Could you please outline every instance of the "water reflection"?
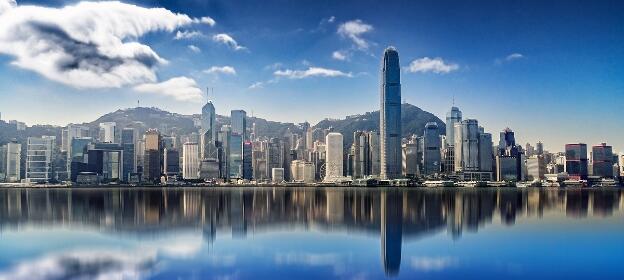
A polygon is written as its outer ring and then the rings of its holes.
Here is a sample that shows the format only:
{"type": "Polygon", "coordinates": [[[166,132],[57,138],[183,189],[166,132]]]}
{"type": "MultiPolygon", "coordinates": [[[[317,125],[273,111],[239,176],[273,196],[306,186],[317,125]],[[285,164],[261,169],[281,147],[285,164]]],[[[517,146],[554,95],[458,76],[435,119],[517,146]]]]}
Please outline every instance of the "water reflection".
{"type": "MultiPolygon", "coordinates": [[[[0,189],[0,232],[20,229],[27,225],[46,226],[86,227],[128,235],[151,235],[182,230],[201,231],[205,243],[214,243],[218,234],[225,234],[244,239],[251,235],[267,232],[317,229],[328,232],[339,231],[355,234],[379,235],[381,245],[381,262],[387,276],[396,276],[400,270],[403,241],[447,230],[457,240],[466,231],[476,231],[498,217],[503,224],[513,225],[520,216],[542,217],[546,212],[563,213],[568,217],[581,218],[589,216],[606,217],[622,209],[624,193],[619,189],[572,189],[568,190],[530,189],[383,189],[339,188],[319,189],[315,188],[197,189],[158,188],[154,189],[72,189],[0,189]]],[[[450,265],[454,259],[412,259],[412,266],[450,265]]],[[[142,262],[126,263],[130,268],[147,266],[142,262]]],[[[77,258],[89,257],[71,255],[64,258],[66,264],[77,258]]],[[[284,257],[283,263],[291,259],[284,257]]]]}

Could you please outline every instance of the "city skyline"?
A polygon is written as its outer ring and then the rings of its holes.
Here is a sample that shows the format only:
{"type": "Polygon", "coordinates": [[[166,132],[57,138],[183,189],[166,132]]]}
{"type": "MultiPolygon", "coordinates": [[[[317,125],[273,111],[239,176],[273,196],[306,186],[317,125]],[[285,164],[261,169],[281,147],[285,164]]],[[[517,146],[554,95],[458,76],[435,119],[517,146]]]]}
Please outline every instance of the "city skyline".
{"type": "MultiPolygon", "coordinates": [[[[382,50],[389,45],[395,45],[404,58],[401,65],[403,100],[435,114],[442,119],[452,105],[459,107],[466,118],[475,118],[493,135],[509,126],[517,132],[519,144],[544,142],[547,150],[560,151],[566,143],[582,142],[592,146],[606,141],[618,152],[624,150],[621,131],[614,129],[618,111],[608,109],[601,100],[614,100],[610,104],[617,104],[621,86],[622,61],[620,19],[617,15],[619,3],[607,1],[586,5],[571,1],[507,5],[483,2],[479,12],[458,2],[430,3],[391,2],[380,12],[375,2],[337,4],[301,2],[296,5],[267,5],[263,7],[214,2],[209,4],[135,1],[136,9],[163,7],[169,11],[187,15],[191,22],[168,30],[152,29],[136,38],[137,42],[151,48],[157,56],[170,62],[149,71],[157,77],[153,83],[127,84],[120,87],[76,88],[73,81],[46,77],[60,73],[26,67],[23,54],[11,53],[7,48],[23,42],[23,38],[2,38],[0,50],[0,97],[8,104],[28,104],[29,111],[20,106],[2,106],[3,120],[15,119],[29,123],[62,125],[91,121],[108,112],[135,106],[139,98],[141,106],[152,106],[183,114],[198,114],[205,99],[202,88],[209,87],[216,89],[212,96],[219,114],[227,115],[230,110],[239,109],[270,120],[299,123],[307,120],[313,123],[324,118],[336,118],[376,110],[378,106],[379,75],[378,71],[382,50]],[[156,94],[160,87],[170,85],[195,89],[178,93],[183,96],[200,96],[197,102],[156,94]],[[480,16],[492,16],[492,20],[459,29],[458,24],[473,21],[480,16]],[[418,16],[383,20],[390,13],[405,15],[406,6],[418,16]],[[468,46],[456,43],[471,35],[482,35],[468,46]],[[333,106],[321,101],[328,98],[346,106],[333,106]],[[546,16],[552,7],[557,7],[555,19],[546,16]],[[277,20],[267,15],[287,12],[277,20]],[[250,28],[250,15],[256,13],[255,22],[250,28]],[[443,20],[438,15],[455,15],[443,20]],[[191,45],[202,50],[198,53],[192,50],[191,45]],[[262,81],[264,86],[249,87],[262,81]],[[514,17],[519,14],[526,15],[526,19],[514,17]],[[408,26],[405,31],[395,26],[408,26]]],[[[40,21],[58,22],[69,5],[86,5],[63,1],[17,1],[17,7],[9,8],[11,1],[3,0],[0,17],[22,13],[26,5],[51,7],[40,21]]],[[[12,19],[18,27],[33,21],[12,19]]],[[[66,29],[67,35],[79,40],[73,29],[66,29]]],[[[100,8],[111,3],[89,3],[100,8]]],[[[123,10],[131,5],[119,4],[123,10]]],[[[1,31],[6,34],[10,24],[1,31]]]]}

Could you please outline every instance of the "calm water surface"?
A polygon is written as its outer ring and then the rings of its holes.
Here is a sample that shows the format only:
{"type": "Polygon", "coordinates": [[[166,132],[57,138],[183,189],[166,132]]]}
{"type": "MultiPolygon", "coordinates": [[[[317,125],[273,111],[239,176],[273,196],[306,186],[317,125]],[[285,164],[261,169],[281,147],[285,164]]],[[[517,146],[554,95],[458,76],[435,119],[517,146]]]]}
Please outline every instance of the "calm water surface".
{"type": "Polygon", "coordinates": [[[347,279],[524,279],[528,278],[585,279],[624,279],[624,192],[620,189],[565,190],[527,189],[439,189],[267,188],[245,189],[238,188],[196,189],[155,188],[148,189],[0,189],[0,279],[326,279],[330,278],[347,279]]]}

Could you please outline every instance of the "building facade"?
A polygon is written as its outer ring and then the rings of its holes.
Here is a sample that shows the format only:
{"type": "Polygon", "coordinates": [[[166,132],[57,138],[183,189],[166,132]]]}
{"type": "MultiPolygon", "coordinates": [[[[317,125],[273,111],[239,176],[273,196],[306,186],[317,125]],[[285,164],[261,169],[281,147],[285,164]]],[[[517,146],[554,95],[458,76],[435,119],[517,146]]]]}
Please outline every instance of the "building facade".
{"type": "Polygon", "coordinates": [[[401,139],[402,135],[401,126],[401,93],[399,56],[397,50],[392,47],[388,47],[384,52],[382,63],[381,78],[381,87],[380,126],[380,177],[383,179],[395,179],[401,177],[401,139]]]}

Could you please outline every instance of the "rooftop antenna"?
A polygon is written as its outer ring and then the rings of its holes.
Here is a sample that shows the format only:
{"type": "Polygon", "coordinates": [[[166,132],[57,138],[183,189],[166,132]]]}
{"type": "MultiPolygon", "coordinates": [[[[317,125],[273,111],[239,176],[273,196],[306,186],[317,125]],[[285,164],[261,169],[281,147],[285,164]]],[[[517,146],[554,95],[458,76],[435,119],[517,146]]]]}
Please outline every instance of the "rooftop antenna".
{"type": "Polygon", "coordinates": [[[141,107],[140,106],[140,100],[137,100],[137,108],[141,107]]]}
{"type": "Polygon", "coordinates": [[[452,105],[455,106],[455,97],[453,93],[452,101],[452,105]]]}

